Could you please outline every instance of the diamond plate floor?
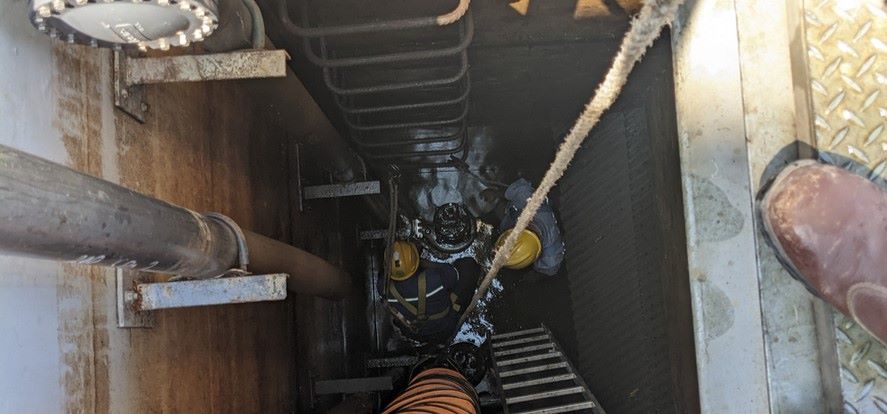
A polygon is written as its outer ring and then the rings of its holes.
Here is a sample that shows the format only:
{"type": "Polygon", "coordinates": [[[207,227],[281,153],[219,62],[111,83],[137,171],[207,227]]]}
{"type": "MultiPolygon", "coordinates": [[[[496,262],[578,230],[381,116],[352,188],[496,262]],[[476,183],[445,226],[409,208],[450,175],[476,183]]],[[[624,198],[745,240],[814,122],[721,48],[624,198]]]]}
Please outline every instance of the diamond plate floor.
{"type": "MultiPolygon", "coordinates": [[[[816,144],[818,148],[848,157],[872,169],[874,173],[884,177],[887,164],[887,134],[884,130],[887,113],[885,90],[887,79],[883,62],[887,59],[887,5],[881,0],[806,0],[805,5],[805,16],[809,71],[815,118],[816,144]]],[[[845,411],[851,413],[887,413],[887,349],[852,321],[841,315],[835,315],[845,411]]]]}

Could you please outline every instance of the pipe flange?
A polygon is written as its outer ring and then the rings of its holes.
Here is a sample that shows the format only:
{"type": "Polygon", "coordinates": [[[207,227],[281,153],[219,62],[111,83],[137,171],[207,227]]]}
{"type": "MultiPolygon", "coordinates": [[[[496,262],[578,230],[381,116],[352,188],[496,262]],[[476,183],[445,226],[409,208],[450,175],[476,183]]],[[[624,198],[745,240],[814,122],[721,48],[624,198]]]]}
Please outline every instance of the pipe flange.
{"type": "Polygon", "coordinates": [[[232,230],[237,240],[238,252],[238,266],[240,270],[248,274],[247,267],[249,263],[249,251],[245,236],[245,235],[239,225],[232,219],[220,213],[211,212],[203,214],[206,218],[218,221],[232,230]]]}
{"type": "Polygon", "coordinates": [[[218,27],[218,20],[216,0],[30,0],[29,19],[37,29],[51,36],[68,42],[89,45],[96,47],[112,47],[116,49],[154,49],[167,50],[172,46],[186,46],[193,42],[202,41],[218,27]]]}

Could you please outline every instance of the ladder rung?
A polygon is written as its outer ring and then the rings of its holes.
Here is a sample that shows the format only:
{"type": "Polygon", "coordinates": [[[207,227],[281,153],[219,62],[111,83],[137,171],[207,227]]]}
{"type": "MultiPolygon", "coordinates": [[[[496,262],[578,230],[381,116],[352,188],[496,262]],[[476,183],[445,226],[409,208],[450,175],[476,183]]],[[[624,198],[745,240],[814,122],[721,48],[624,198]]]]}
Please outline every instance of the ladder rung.
{"type": "Polygon", "coordinates": [[[583,409],[589,409],[595,407],[595,403],[590,401],[583,402],[559,406],[532,410],[528,411],[524,411],[516,412],[512,411],[512,414],[552,414],[568,412],[583,409]]]}
{"type": "Polygon", "coordinates": [[[562,356],[562,352],[550,352],[547,353],[529,356],[510,359],[498,361],[496,362],[498,366],[504,366],[517,364],[547,359],[553,358],[557,358],[562,356]]]}
{"type": "Polygon", "coordinates": [[[569,374],[564,374],[548,377],[530,380],[505,384],[501,386],[503,391],[508,390],[530,386],[540,385],[576,379],[576,375],[572,373],[567,373],[569,374]]]}
{"type": "Polygon", "coordinates": [[[546,344],[529,346],[520,348],[511,349],[503,351],[494,352],[494,356],[498,357],[503,356],[518,354],[522,353],[553,348],[554,346],[551,342],[546,344]]]}
{"type": "Polygon", "coordinates": [[[545,335],[541,335],[512,340],[495,343],[491,344],[493,348],[499,348],[504,347],[526,343],[539,341],[549,339],[551,338],[546,334],[545,335]]]}
{"type": "Polygon", "coordinates": [[[524,395],[508,398],[506,398],[506,404],[513,404],[561,396],[581,393],[585,390],[580,386],[576,386],[537,393],[524,395]]]}
{"type": "Polygon", "coordinates": [[[565,362],[560,362],[558,363],[550,364],[530,367],[526,368],[507,371],[501,372],[499,374],[500,378],[539,372],[560,368],[567,368],[568,364],[565,362]]]}
{"type": "Polygon", "coordinates": [[[540,328],[535,328],[524,330],[505,333],[501,334],[493,335],[491,336],[491,340],[495,340],[511,338],[515,337],[529,334],[533,334],[545,331],[542,327],[538,327],[540,328]]]}

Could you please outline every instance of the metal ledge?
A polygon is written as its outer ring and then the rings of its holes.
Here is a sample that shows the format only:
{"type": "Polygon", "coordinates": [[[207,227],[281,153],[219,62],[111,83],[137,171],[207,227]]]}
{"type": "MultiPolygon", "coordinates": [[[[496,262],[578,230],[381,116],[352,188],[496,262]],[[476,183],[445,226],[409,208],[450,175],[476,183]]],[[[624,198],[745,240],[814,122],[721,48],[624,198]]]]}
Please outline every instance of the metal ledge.
{"type": "Polygon", "coordinates": [[[365,181],[352,183],[308,186],[304,187],[303,194],[305,200],[346,197],[363,195],[380,194],[381,190],[381,186],[380,181],[365,181]]]}
{"type": "Polygon", "coordinates": [[[177,308],[246,303],[284,300],[287,296],[287,274],[253,275],[210,279],[152,283],[140,283],[133,272],[118,270],[117,283],[118,328],[153,327],[152,311],[177,308]]]}
{"type": "Polygon", "coordinates": [[[288,56],[285,50],[246,50],[227,53],[145,58],[137,58],[131,57],[122,52],[114,52],[114,102],[116,106],[143,124],[146,120],[146,115],[149,109],[145,96],[144,85],[163,83],[266,78],[280,78],[286,76],[286,63],[288,56]]]}
{"type": "Polygon", "coordinates": [[[126,58],[123,65],[126,86],[163,83],[221,80],[286,77],[287,53],[283,50],[247,50],[227,53],[147,58],[126,58]]]}

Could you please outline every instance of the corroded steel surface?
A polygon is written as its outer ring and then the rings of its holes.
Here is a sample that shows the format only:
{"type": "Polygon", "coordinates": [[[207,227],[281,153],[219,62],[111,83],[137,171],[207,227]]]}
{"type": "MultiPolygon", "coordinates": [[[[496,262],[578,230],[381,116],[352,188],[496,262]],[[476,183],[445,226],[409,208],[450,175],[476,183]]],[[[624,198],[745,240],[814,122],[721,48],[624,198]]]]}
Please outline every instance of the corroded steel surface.
{"type": "Polygon", "coordinates": [[[125,62],[125,79],[127,85],[196,81],[282,77],[286,76],[286,52],[282,50],[249,50],[224,53],[200,55],[189,55],[166,57],[128,58],[125,62]]]}

